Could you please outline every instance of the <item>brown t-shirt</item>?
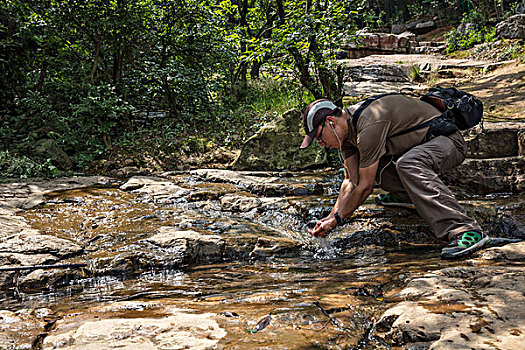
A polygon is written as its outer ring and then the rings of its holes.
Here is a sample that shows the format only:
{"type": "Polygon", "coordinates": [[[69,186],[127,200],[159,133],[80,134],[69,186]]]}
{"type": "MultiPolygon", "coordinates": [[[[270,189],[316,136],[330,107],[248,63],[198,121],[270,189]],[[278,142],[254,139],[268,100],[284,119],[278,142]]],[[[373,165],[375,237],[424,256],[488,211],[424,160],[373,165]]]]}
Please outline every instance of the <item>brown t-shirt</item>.
{"type": "MultiPolygon", "coordinates": [[[[384,155],[399,155],[404,153],[409,149],[423,142],[425,136],[428,130],[428,126],[409,133],[390,138],[390,136],[421,124],[434,118],[441,114],[435,107],[418,99],[402,95],[388,95],[372,102],[361,114],[357,123],[357,137],[353,139],[350,124],[348,138],[343,142],[342,149],[345,159],[359,151],[360,157],[360,167],[368,167],[377,161],[384,155]]],[[[346,108],[349,116],[348,123],[351,123],[351,115],[357,108],[357,104],[346,108]]]]}

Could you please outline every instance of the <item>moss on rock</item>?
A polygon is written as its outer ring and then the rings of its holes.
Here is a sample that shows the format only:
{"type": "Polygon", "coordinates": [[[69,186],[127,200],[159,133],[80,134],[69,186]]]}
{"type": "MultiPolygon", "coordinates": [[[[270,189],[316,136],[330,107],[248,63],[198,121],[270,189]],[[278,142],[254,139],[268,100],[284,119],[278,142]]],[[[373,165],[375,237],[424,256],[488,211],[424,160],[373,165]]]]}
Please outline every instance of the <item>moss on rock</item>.
{"type": "Polygon", "coordinates": [[[239,155],[233,164],[234,169],[241,170],[280,170],[291,169],[296,170],[310,168],[327,164],[327,154],[326,150],[316,145],[313,145],[305,149],[299,149],[305,134],[301,124],[301,112],[295,109],[286,112],[271,122],[265,125],[254,135],[245,142],[239,155]]]}

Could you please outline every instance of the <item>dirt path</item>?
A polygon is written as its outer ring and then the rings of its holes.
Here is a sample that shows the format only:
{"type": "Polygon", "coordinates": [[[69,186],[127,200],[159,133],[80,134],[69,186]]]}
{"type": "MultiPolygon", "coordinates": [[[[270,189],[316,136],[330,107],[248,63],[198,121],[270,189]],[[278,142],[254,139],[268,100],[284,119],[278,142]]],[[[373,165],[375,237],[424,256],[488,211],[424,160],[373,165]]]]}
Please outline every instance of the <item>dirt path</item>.
{"type": "Polygon", "coordinates": [[[485,103],[485,116],[488,121],[521,121],[525,122],[525,64],[512,63],[487,74],[474,78],[460,86],[465,90],[472,93],[480,98],[485,103]]]}

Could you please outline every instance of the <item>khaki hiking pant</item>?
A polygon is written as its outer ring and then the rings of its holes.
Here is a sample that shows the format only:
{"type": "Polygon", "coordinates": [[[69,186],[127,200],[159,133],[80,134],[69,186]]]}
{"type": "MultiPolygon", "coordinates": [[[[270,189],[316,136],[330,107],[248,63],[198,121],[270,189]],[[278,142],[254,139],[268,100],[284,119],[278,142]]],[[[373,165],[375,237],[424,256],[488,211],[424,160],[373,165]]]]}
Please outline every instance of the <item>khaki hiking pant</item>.
{"type": "Polygon", "coordinates": [[[391,156],[383,156],[380,161],[376,180],[382,189],[386,190],[402,201],[412,201],[415,205],[417,211],[430,227],[433,233],[439,238],[449,241],[455,234],[467,231],[483,231],[476,220],[468,216],[451,192],[438,176],[437,173],[450,169],[462,163],[465,158],[466,145],[460,131],[448,136],[438,136],[420,145],[414,147],[401,156],[397,161],[393,162],[391,156]]]}

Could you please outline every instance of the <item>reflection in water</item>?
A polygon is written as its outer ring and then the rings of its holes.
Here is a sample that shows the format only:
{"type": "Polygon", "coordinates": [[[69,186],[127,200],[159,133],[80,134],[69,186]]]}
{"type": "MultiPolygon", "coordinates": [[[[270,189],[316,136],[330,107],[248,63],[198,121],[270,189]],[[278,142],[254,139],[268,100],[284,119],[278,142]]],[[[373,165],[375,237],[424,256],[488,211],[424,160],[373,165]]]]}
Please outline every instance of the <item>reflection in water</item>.
{"type": "MultiPolygon", "coordinates": [[[[190,267],[184,270],[155,268],[135,274],[72,278],[66,286],[37,291],[5,291],[0,300],[1,309],[41,308],[46,306],[63,315],[114,302],[131,301],[155,301],[161,304],[175,303],[177,308],[217,314],[228,334],[219,344],[225,349],[274,348],[353,348],[372,349],[389,347],[374,338],[375,323],[383,311],[397,301],[395,296],[408,278],[457,263],[440,261],[438,249],[389,250],[370,245],[350,253],[335,245],[333,238],[314,238],[306,232],[306,222],[325,216],[332,206],[334,198],[317,196],[273,198],[263,210],[237,213],[221,211],[217,200],[191,201],[179,199],[159,200],[113,189],[93,188],[63,192],[51,197],[45,206],[24,212],[29,222],[43,233],[75,241],[86,249],[81,259],[89,263],[89,271],[95,271],[102,260],[143,247],[137,244],[161,226],[174,226],[183,230],[190,229],[234,239],[245,234],[287,237],[302,244],[302,250],[294,257],[270,257],[265,261],[247,261],[190,267]],[[271,323],[255,335],[248,332],[265,316],[272,314],[271,323]],[[362,290],[381,291],[381,299],[373,293],[358,293],[362,290]]],[[[215,187],[200,185],[200,190],[215,187]]],[[[329,183],[328,190],[338,187],[329,183]]]]}

